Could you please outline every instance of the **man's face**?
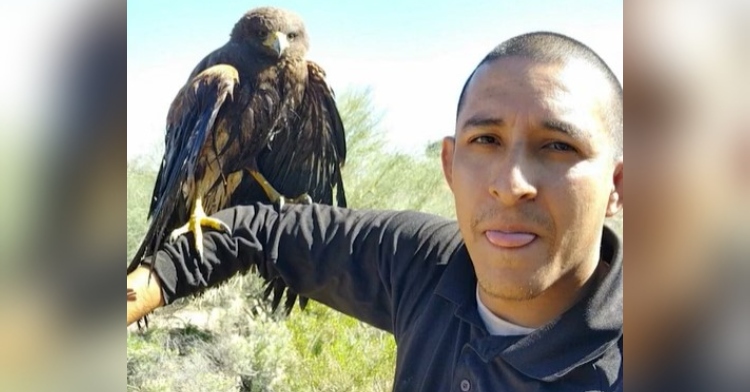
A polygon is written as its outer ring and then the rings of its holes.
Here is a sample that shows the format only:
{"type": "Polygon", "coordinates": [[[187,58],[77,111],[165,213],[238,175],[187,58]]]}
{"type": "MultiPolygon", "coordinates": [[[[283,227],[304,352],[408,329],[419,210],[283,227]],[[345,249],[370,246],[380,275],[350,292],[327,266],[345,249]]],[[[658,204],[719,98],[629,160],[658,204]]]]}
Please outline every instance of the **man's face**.
{"type": "Polygon", "coordinates": [[[525,58],[511,57],[488,63],[478,69],[466,91],[464,103],[458,116],[455,137],[444,139],[442,159],[445,176],[454,195],[458,223],[475,268],[481,290],[491,296],[505,299],[520,300],[535,298],[557,283],[580,277],[585,269],[590,273],[597,263],[604,218],[618,212],[621,206],[619,195],[622,178],[622,161],[614,151],[614,145],[606,125],[606,107],[611,93],[603,77],[597,77],[590,67],[580,63],[558,64],[536,63],[525,58]]]}

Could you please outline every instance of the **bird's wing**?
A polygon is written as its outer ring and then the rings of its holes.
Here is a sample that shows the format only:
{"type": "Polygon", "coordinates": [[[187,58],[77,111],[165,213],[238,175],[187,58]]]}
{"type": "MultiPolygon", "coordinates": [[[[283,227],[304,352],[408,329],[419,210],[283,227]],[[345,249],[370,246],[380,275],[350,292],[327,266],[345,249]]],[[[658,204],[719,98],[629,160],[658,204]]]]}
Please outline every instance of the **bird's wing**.
{"type": "Polygon", "coordinates": [[[195,185],[191,183],[198,158],[209,133],[213,128],[218,114],[228,97],[232,97],[236,86],[239,82],[239,72],[231,65],[220,64],[209,67],[192,78],[178,93],[169,110],[165,140],[165,151],[154,189],[149,214],[150,225],[146,235],[138,251],[128,267],[128,273],[135,269],[140,263],[143,257],[151,254],[163,245],[168,230],[175,228],[175,223],[169,221],[182,214],[185,222],[189,207],[182,188],[187,184],[188,188],[195,185]]]}
{"type": "MultiPolygon", "coordinates": [[[[344,130],[344,125],[340,117],[333,91],[325,79],[325,71],[316,63],[308,60],[307,65],[308,78],[304,96],[298,112],[299,116],[299,133],[301,137],[309,137],[307,148],[312,148],[313,170],[310,174],[311,182],[309,191],[314,200],[314,193],[323,196],[314,201],[346,207],[346,197],[341,176],[341,171],[346,161],[346,136],[344,130]],[[334,202],[332,187],[336,187],[336,197],[334,202]]],[[[306,146],[301,146],[297,148],[306,148],[306,146]]]]}
{"type": "Polygon", "coordinates": [[[328,131],[332,133],[335,148],[337,153],[339,166],[343,167],[346,159],[346,147],[345,130],[335,102],[335,95],[332,89],[325,80],[326,75],[324,70],[317,63],[308,60],[308,87],[307,94],[314,99],[323,103],[324,110],[319,120],[325,125],[328,131]]]}
{"type": "MultiPolygon", "coordinates": [[[[322,180],[334,182],[328,186],[335,185],[337,193],[336,204],[342,207],[346,207],[346,199],[341,174],[341,170],[344,166],[346,159],[346,146],[345,129],[336,105],[334,92],[325,80],[325,71],[316,63],[308,60],[308,80],[303,101],[301,116],[309,127],[316,130],[317,134],[323,134],[322,140],[329,141],[332,145],[331,155],[323,159],[322,164],[329,166],[322,171],[332,174],[331,177],[322,180]]],[[[330,149],[330,146],[322,146],[322,149],[330,149]]]]}

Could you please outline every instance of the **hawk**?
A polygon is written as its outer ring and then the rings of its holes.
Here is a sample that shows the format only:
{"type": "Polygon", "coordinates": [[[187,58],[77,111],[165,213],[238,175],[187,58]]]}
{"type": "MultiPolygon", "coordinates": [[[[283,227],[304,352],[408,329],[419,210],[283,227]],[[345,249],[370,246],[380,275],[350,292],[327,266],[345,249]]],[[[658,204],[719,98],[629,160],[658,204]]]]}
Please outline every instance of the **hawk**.
{"type": "MultiPolygon", "coordinates": [[[[203,258],[203,228],[229,232],[229,226],[209,216],[228,207],[256,202],[271,202],[281,208],[285,202],[334,204],[345,208],[346,200],[341,173],[346,157],[345,133],[332,90],[326,81],[324,69],[306,58],[309,38],[302,19],[294,13],[277,8],[263,7],[247,11],[235,25],[226,44],[210,53],[196,66],[170,106],[167,117],[164,155],[155,184],[149,212],[149,228],[135,256],[128,266],[128,273],[132,272],[146,256],[153,254],[168,241],[192,232],[196,252],[203,258]]],[[[286,286],[279,277],[269,277],[270,281],[266,294],[274,293],[273,308],[277,309],[286,286]]],[[[291,311],[298,295],[287,290],[286,312],[291,311]]],[[[303,309],[308,299],[300,298],[300,305],[303,309]]]]}

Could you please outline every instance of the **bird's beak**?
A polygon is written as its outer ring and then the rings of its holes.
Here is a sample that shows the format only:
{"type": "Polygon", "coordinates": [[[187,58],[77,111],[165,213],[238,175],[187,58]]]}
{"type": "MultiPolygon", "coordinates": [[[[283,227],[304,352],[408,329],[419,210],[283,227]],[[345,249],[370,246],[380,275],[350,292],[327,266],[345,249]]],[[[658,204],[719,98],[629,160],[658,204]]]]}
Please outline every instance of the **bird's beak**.
{"type": "Polygon", "coordinates": [[[280,32],[276,32],[269,35],[264,44],[276,52],[278,57],[281,57],[284,52],[289,45],[289,42],[285,33],[280,32]]]}

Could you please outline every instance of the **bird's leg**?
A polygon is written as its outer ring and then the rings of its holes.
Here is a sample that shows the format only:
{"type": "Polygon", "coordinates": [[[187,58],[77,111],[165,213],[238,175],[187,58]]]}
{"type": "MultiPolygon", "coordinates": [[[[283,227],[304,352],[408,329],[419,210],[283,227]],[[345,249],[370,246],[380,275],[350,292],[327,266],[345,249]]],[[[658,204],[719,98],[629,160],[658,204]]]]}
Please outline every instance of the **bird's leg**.
{"type": "Polygon", "coordinates": [[[289,199],[279,193],[266,179],[260,172],[253,170],[247,170],[260,185],[271,202],[278,205],[280,210],[287,201],[293,204],[312,204],[312,198],[306,193],[292,199],[289,199]]]}
{"type": "Polygon", "coordinates": [[[277,191],[266,179],[261,173],[255,170],[248,170],[249,172],[262,188],[269,199],[272,203],[278,205],[280,211],[282,207],[283,207],[287,199],[277,191]]]}
{"type": "Polygon", "coordinates": [[[173,231],[170,236],[170,240],[174,241],[181,235],[191,232],[194,234],[195,248],[202,261],[203,257],[203,234],[202,227],[207,227],[221,232],[230,233],[231,229],[223,222],[217,219],[208,217],[205,212],[202,205],[202,201],[200,197],[195,199],[193,211],[188,222],[183,226],[173,231]]]}

